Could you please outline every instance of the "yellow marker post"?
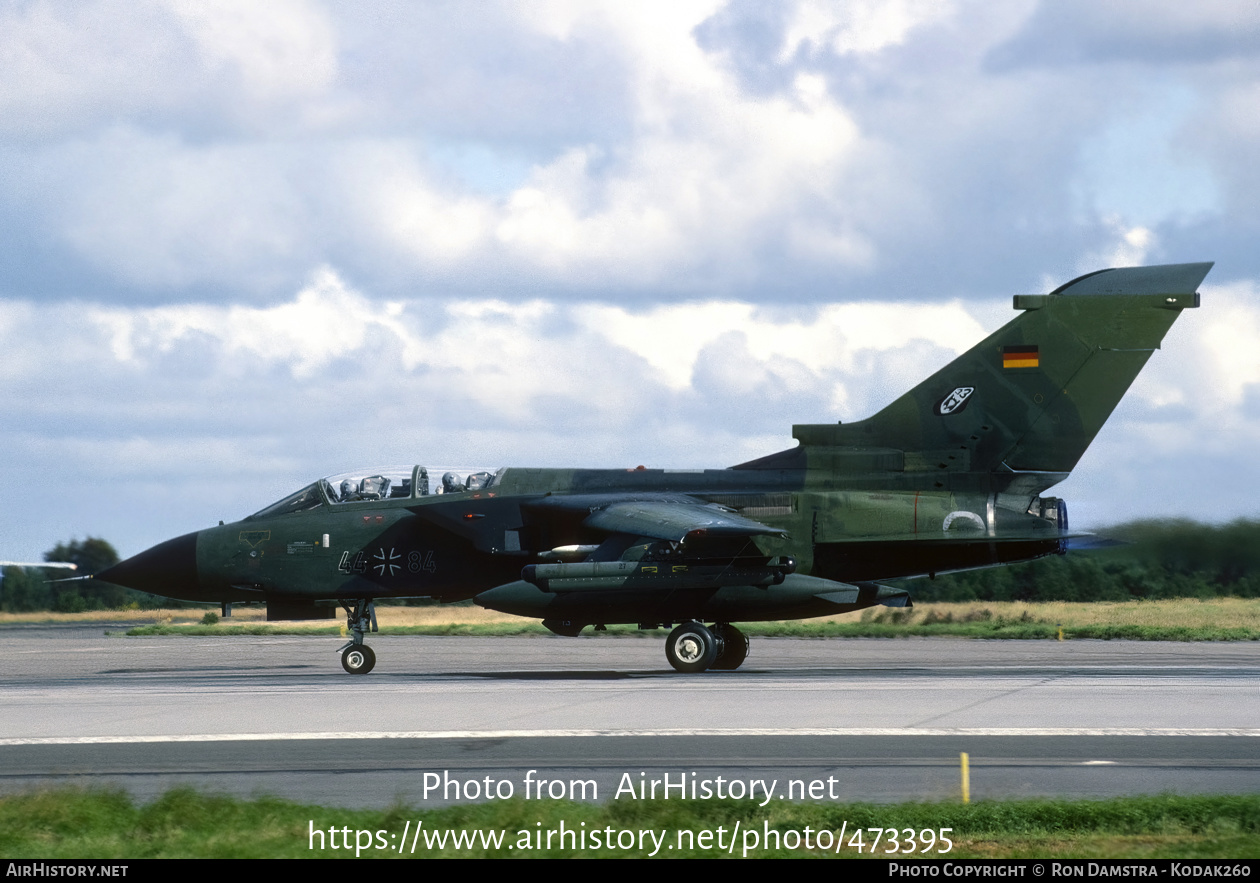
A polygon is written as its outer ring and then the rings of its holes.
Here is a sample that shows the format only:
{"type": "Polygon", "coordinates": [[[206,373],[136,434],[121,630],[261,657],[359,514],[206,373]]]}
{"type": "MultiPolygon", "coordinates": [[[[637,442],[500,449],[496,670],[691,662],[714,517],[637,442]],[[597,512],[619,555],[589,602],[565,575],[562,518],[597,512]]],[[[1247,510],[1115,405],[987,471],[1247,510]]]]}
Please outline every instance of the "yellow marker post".
{"type": "Polygon", "coordinates": [[[1061,624],[1058,624],[1057,640],[1061,642],[1064,640],[1063,628],[1061,624]]]}
{"type": "Polygon", "coordinates": [[[961,774],[962,802],[968,805],[970,797],[969,776],[969,754],[964,752],[960,754],[961,764],[961,774]]]}

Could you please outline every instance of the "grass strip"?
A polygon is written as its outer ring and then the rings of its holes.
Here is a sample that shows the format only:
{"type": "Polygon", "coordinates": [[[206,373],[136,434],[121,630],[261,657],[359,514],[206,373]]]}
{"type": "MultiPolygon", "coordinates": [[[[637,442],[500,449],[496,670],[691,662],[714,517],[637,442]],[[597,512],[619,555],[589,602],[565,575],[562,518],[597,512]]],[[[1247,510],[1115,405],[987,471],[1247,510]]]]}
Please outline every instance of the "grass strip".
{"type": "MultiPolygon", "coordinates": [[[[955,637],[985,639],[1053,640],[1058,638],[1058,627],[1053,623],[997,619],[983,622],[919,623],[800,621],[741,623],[739,628],[752,637],[855,638],[955,637]]],[[[1260,641],[1260,629],[1241,627],[1203,626],[1164,626],[1121,624],[1117,625],[1081,625],[1063,628],[1063,639],[1139,640],[1146,641],[1260,641]]],[[[341,626],[290,626],[283,624],[217,625],[145,625],[126,630],[125,635],[133,637],[178,635],[191,636],[275,635],[329,635],[341,633],[341,626]]],[[[539,636],[552,634],[539,623],[447,623],[415,626],[381,626],[379,633],[384,635],[469,636],[539,636]]],[[[665,636],[665,631],[643,631],[628,626],[609,626],[606,632],[585,632],[589,635],[636,637],[665,636]]]]}
{"type": "MultiPolygon", "coordinates": [[[[878,805],[777,803],[764,809],[746,800],[615,800],[599,804],[514,799],[428,810],[398,805],[381,810],[354,810],[305,805],[273,798],[242,800],[183,788],[170,791],[147,805],[137,805],[122,791],[62,788],[0,798],[0,854],[8,858],[240,858],[283,857],[354,858],[356,841],[363,845],[359,858],[438,857],[644,857],[652,851],[650,841],[625,848],[590,848],[589,833],[652,830],[665,835],[658,857],[696,857],[730,854],[715,845],[718,828],[743,831],[734,854],[753,844],[749,857],[838,856],[855,858],[868,855],[875,828],[937,832],[948,827],[953,846],[947,854],[915,852],[919,858],[1240,858],[1260,854],[1260,796],[1153,796],[1092,801],[1038,800],[878,805]],[[546,845],[546,831],[559,831],[562,823],[567,830],[588,833],[587,850],[576,842],[546,845]],[[414,832],[418,821],[422,834],[414,855],[397,847],[405,828],[414,832]],[[498,847],[475,833],[503,832],[498,847]],[[829,832],[830,849],[819,849],[820,832],[829,832]],[[850,844],[860,829],[864,851],[850,844]],[[765,848],[766,831],[778,831],[778,836],[765,848]],[[813,832],[814,849],[806,848],[806,829],[813,832]],[[835,831],[846,835],[838,848],[835,831]],[[711,831],[707,844],[697,835],[711,831]]],[[[887,858],[886,842],[875,854],[887,858]]]]}

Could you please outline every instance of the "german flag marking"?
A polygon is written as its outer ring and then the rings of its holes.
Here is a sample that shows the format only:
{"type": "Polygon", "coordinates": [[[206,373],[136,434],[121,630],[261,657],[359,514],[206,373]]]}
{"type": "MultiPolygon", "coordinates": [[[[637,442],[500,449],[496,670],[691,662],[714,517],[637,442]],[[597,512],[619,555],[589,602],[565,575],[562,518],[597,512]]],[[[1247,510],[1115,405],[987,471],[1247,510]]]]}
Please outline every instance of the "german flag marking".
{"type": "Polygon", "coordinates": [[[1004,369],[1019,368],[1034,368],[1039,367],[1039,349],[1037,345],[1003,346],[1002,357],[1004,369]]]}

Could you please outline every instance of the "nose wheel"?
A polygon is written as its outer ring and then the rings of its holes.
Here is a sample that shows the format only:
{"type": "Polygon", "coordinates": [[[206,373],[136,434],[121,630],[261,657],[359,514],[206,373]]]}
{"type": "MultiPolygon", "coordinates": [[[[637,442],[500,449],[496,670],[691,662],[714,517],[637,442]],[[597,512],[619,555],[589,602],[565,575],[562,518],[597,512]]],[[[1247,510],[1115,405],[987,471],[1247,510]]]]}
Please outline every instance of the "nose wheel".
{"type": "Polygon", "coordinates": [[[363,643],[365,633],[378,631],[373,599],[356,599],[351,601],[344,600],[340,602],[347,615],[347,628],[351,636],[351,641],[340,648],[342,665],[345,671],[351,674],[367,674],[374,668],[376,660],[375,653],[363,643]]]}
{"type": "Polygon", "coordinates": [[[374,652],[366,645],[359,645],[346,648],[342,654],[341,661],[346,672],[353,674],[367,674],[373,669],[376,661],[374,652]]]}

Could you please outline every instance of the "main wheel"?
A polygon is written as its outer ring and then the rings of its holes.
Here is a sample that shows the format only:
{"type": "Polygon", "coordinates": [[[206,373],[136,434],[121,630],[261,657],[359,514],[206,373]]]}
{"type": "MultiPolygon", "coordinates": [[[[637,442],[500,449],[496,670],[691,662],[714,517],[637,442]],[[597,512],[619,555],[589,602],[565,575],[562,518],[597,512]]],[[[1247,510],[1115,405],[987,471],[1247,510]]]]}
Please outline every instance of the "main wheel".
{"type": "Polygon", "coordinates": [[[712,630],[719,640],[721,648],[710,667],[716,670],[735,670],[746,660],[749,650],[749,639],[737,628],[727,623],[718,623],[712,630]]]}
{"type": "Polygon", "coordinates": [[[677,671],[685,673],[701,672],[709,668],[717,656],[719,648],[717,638],[706,626],[697,622],[688,622],[676,628],[667,639],[666,650],[667,659],[677,671]]]}
{"type": "Polygon", "coordinates": [[[366,645],[357,645],[346,648],[342,656],[342,665],[346,672],[353,674],[366,674],[373,670],[376,660],[374,652],[366,645]]]}

